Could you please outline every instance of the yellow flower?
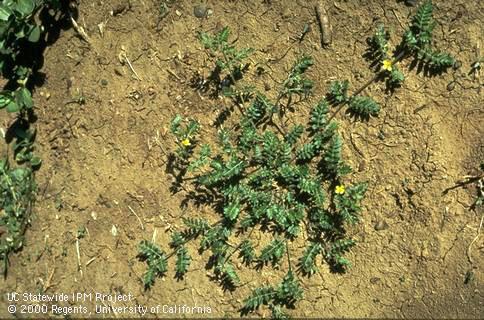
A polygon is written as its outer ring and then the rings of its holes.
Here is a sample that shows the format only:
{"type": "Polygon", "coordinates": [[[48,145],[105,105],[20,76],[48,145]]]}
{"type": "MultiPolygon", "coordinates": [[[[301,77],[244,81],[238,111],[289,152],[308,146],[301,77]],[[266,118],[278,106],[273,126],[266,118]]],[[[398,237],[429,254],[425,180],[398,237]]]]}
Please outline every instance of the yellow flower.
{"type": "Polygon", "coordinates": [[[387,59],[385,60],[383,60],[383,67],[382,65],[383,70],[389,71],[390,72],[392,71],[392,67],[393,63],[391,60],[387,59]]]}
{"type": "Polygon", "coordinates": [[[335,191],[336,194],[340,194],[341,195],[345,193],[345,186],[343,185],[338,185],[340,186],[336,186],[335,191]]]}
{"type": "Polygon", "coordinates": [[[183,140],[182,139],[181,144],[186,147],[187,147],[191,145],[191,143],[189,139],[187,138],[183,140]]]}

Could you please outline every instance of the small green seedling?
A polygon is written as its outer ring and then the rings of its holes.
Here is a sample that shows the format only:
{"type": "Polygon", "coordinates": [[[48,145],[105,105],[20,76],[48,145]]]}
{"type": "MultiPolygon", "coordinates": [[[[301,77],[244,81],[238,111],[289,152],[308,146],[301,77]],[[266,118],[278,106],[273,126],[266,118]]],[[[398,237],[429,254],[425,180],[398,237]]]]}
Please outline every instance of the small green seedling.
{"type": "Polygon", "coordinates": [[[242,62],[253,52],[253,48],[244,48],[239,50],[229,42],[230,31],[228,27],[224,27],[218,34],[212,35],[203,32],[199,33],[199,39],[204,48],[209,50],[210,54],[215,60],[215,66],[208,79],[208,82],[202,80],[202,88],[206,86],[210,82],[215,84],[217,92],[220,90],[227,96],[243,96],[244,91],[251,91],[247,88],[237,90],[242,92],[235,92],[231,86],[236,84],[237,80],[241,79],[244,73],[248,68],[249,64],[242,62]]]}

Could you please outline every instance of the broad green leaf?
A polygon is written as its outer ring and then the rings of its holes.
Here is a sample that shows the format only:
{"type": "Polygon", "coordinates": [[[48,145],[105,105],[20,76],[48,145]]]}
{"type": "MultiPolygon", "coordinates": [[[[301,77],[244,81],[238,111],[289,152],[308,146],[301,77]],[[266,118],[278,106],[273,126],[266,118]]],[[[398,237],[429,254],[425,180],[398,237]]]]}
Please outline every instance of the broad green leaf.
{"type": "Polygon", "coordinates": [[[37,26],[34,26],[30,32],[28,39],[28,41],[33,42],[35,42],[34,43],[39,41],[41,33],[41,27],[36,25],[37,26]]]}
{"type": "Polygon", "coordinates": [[[4,5],[0,5],[0,20],[4,21],[8,21],[9,18],[12,12],[10,8],[8,6],[4,5]]]}
{"type": "Polygon", "coordinates": [[[22,88],[16,92],[16,98],[17,102],[20,107],[25,107],[26,109],[30,109],[33,107],[33,103],[32,98],[30,91],[26,88],[22,88]]]}
{"type": "Polygon", "coordinates": [[[4,93],[0,93],[0,108],[3,108],[9,104],[12,100],[10,96],[4,93]]]}
{"type": "Polygon", "coordinates": [[[39,157],[35,156],[33,156],[30,160],[31,165],[34,167],[36,167],[40,165],[41,163],[41,159],[39,157]]]}
{"type": "Polygon", "coordinates": [[[29,15],[34,11],[35,7],[35,5],[34,0],[18,0],[16,7],[16,11],[17,11],[25,16],[29,15]]]}
{"type": "Polygon", "coordinates": [[[14,112],[18,112],[20,109],[18,105],[15,101],[11,101],[7,104],[6,108],[7,112],[14,113],[14,112]]]}
{"type": "Polygon", "coordinates": [[[224,213],[225,217],[231,220],[235,220],[237,217],[240,211],[240,207],[238,203],[231,203],[225,208],[224,209],[224,213]]]}

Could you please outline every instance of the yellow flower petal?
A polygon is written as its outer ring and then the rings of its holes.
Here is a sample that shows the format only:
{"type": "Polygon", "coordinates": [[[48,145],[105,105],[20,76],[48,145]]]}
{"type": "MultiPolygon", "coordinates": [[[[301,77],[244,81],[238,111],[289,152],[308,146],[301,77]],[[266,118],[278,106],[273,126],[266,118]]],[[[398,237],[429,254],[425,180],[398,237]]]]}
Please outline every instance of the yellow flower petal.
{"type": "Polygon", "coordinates": [[[182,139],[181,144],[184,146],[190,146],[191,144],[190,140],[187,138],[183,140],[182,139]]]}
{"type": "Polygon", "coordinates": [[[345,193],[345,189],[344,185],[338,185],[340,186],[336,186],[335,191],[336,194],[343,194],[345,193]]]}
{"type": "Polygon", "coordinates": [[[387,59],[383,61],[383,65],[382,66],[383,70],[390,71],[391,73],[392,69],[392,65],[393,65],[392,61],[387,59]]]}

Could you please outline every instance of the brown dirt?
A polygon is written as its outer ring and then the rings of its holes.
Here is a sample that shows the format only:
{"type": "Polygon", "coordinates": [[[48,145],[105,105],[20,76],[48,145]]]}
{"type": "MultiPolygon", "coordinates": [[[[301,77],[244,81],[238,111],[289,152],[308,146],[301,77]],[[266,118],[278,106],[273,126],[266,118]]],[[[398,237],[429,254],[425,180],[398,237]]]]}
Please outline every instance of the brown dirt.
{"type": "MultiPolygon", "coordinates": [[[[24,250],[11,257],[10,274],[1,284],[0,317],[9,317],[5,292],[86,293],[132,293],[134,302],[117,304],[209,306],[212,311],[207,317],[239,316],[238,309],[250,290],[275,278],[267,267],[260,273],[240,269],[242,282],[250,282],[232,293],[226,292],[205,273],[206,256],[195,256],[185,280],[177,281],[170,270],[166,278],[158,280],[151,291],[144,292],[141,280],[146,265],[136,259],[138,242],[156,236],[156,242],[167,250],[170,230],[181,227],[181,216],[213,215],[209,207],[181,209],[184,192],[173,195],[169,190],[172,179],[166,172],[166,153],[173,148],[172,138],[166,132],[170,119],[178,113],[200,119],[207,133],[222,101],[199,95],[188,84],[196,71],[207,76],[211,63],[196,39],[197,31],[213,31],[225,25],[230,27],[239,47],[248,46],[258,49],[251,58],[252,64],[282,57],[291,44],[291,50],[277,63],[267,63],[269,74],[254,80],[275,87],[273,79],[281,79],[299,53],[308,52],[316,59],[310,75],[316,82],[314,97],[300,108],[306,108],[326,92],[330,79],[349,79],[355,88],[372,76],[362,55],[366,49],[365,39],[379,22],[384,22],[392,31],[394,43],[403,30],[401,25],[414,10],[397,1],[327,1],[334,34],[332,46],[324,50],[320,48],[312,7],[304,1],[215,1],[207,1],[214,14],[207,19],[196,19],[191,1],[175,1],[168,15],[158,22],[157,1],[130,1],[132,5],[113,17],[110,12],[127,1],[99,1],[81,2],[79,20],[91,37],[91,47],[78,38],[74,30],[66,30],[45,53],[45,63],[41,71],[47,75],[45,84],[35,91],[38,136],[37,149],[44,162],[37,174],[39,194],[24,250]],[[302,43],[293,43],[290,37],[298,34],[308,22],[313,23],[312,30],[302,43]],[[83,225],[89,232],[79,242],[82,274],[77,267],[76,234],[83,225]],[[142,81],[137,80],[128,66],[118,60],[123,49],[142,81]],[[66,103],[80,94],[85,96],[86,104],[66,103]],[[103,37],[97,30],[100,23],[105,24],[103,37]],[[111,234],[114,225],[118,236],[111,234]]],[[[325,265],[319,274],[304,280],[305,297],[290,314],[297,317],[408,318],[482,318],[484,307],[483,264],[484,243],[482,235],[473,245],[468,259],[468,246],[476,236],[482,213],[468,210],[475,196],[474,187],[453,189],[444,195],[443,191],[465,175],[472,174],[484,158],[482,81],[468,76],[469,67],[476,57],[475,46],[482,41],[483,1],[434,1],[438,24],[435,34],[438,46],[456,55],[463,65],[460,69],[431,79],[404,68],[407,79],[402,88],[391,95],[385,95],[383,84],[374,84],[367,91],[384,106],[380,116],[367,123],[353,123],[343,115],[339,116],[345,143],[345,155],[353,167],[360,168],[353,179],[369,182],[370,188],[364,204],[363,222],[352,232],[360,244],[348,255],[354,267],[344,275],[331,274],[325,265]],[[386,230],[375,231],[375,223],[388,223],[386,230]],[[451,92],[445,88],[454,78],[459,82],[451,92]],[[475,278],[466,284],[465,277],[471,270],[475,278]]],[[[157,317],[179,317],[183,314],[161,314],[157,317]]],[[[265,308],[255,315],[269,316],[265,308]]],[[[87,308],[94,308],[94,302],[85,302],[87,308]]]]}

